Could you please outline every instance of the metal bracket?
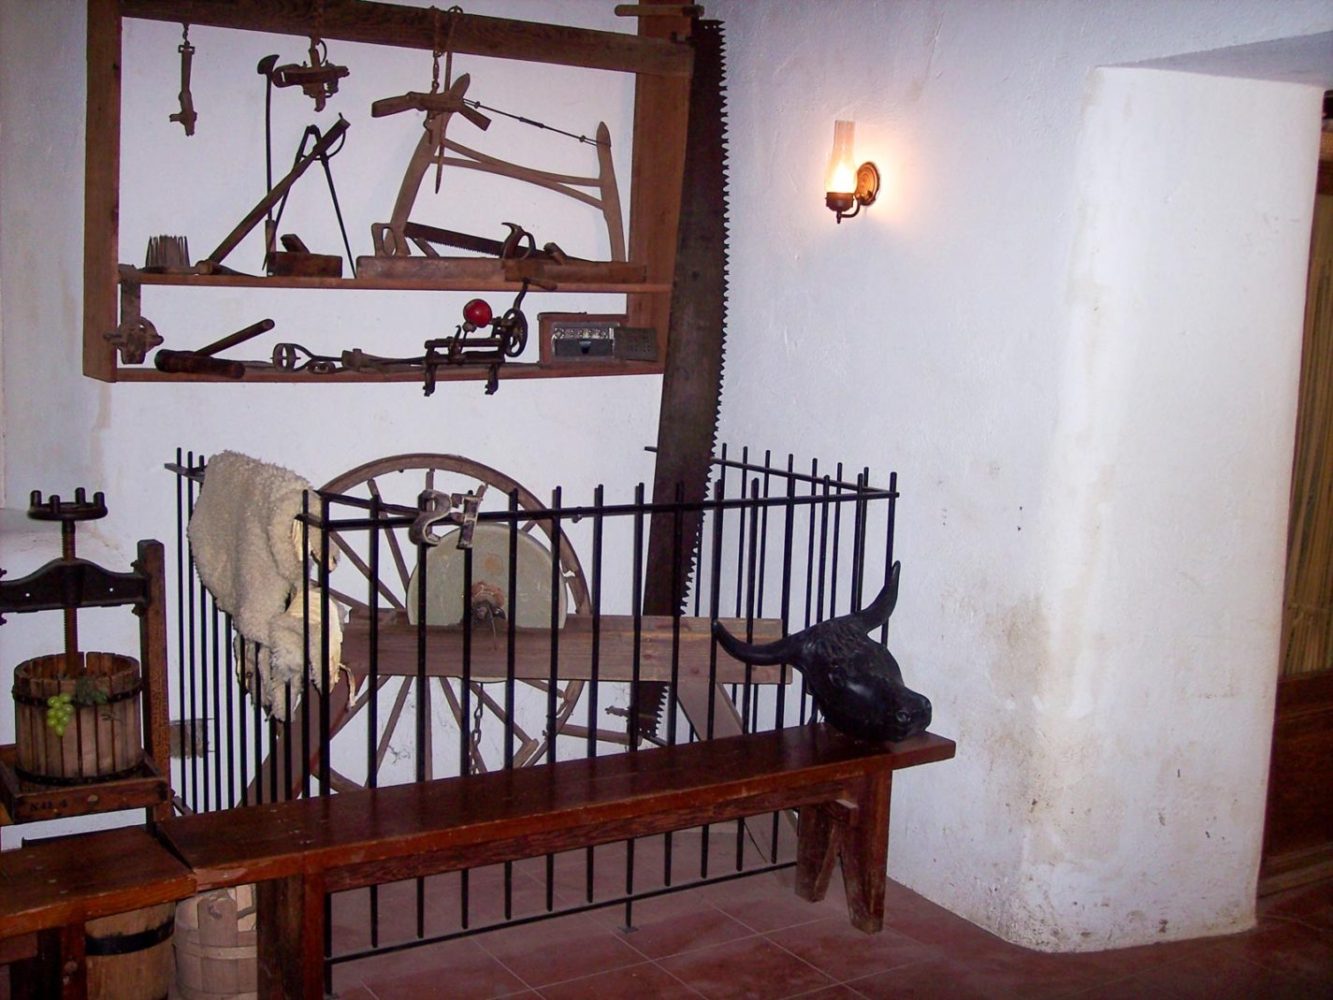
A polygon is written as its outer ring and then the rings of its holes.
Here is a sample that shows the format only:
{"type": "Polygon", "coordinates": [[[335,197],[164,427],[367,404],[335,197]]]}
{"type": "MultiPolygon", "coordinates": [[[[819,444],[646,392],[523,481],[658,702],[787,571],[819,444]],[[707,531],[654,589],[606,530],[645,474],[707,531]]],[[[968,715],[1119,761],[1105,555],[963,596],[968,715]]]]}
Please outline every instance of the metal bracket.
{"type": "Polygon", "coordinates": [[[473,532],[477,521],[480,502],[486,491],[486,484],[481,484],[475,492],[447,494],[436,490],[425,490],[419,495],[418,506],[421,512],[409,529],[409,538],[416,545],[437,546],[443,541],[443,537],[432,530],[433,525],[444,522],[459,525],[461,529],[457,549],[471,549],[473,532]]]}

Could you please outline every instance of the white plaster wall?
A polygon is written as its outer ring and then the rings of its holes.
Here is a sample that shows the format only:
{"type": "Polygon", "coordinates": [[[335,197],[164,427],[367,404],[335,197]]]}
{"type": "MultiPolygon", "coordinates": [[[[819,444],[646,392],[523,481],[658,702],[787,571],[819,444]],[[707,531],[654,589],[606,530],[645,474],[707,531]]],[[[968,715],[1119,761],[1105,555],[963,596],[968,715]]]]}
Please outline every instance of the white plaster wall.
{"type": "Polygon", "coordinates": [[[960,741],[956,761],[897,778],[890,874],[1009,939],[1045,949],[1092,949],[1241,929],[1251,921],[1267,753],[1301,298],[1318,127],[1318,87],[1130,70],[1104,81],[1096,68],[1297,36],[1329,30],[1327,5],[1218,3],[724,3],[731,105],[732,273],[724,436],[766,446],[800,435],[809,453],[849,454],[902,475],[898,546],[904,586],[891,639],[909,681],[935,701],[935,729],[960,741]],[[875,159],[887,179],[880,201],[862,217],[835,226],[819,189],[834,118],[856,119],[859,157],[875,159]]]}
{"type": "MultiPolygon", "coordinates": [[[[1095,948],[1240,928],[1251,918],[1271,663],[1272,588],[1290,437],[1294,279],[1305,219],[1297,195],[1312,186],[1316,91],[1244,82],[1193,89],[1176,75],[1131,70],[1092,86],[1096,68],[1333,29],[1326,2],[716,2],[709,10],[727,21],[732,165],[732,289],[723,439],[902,472],[898,550],[906,569],[892,640],[910,681],[935,700],[937,730],[959,739],[959,759],[898,778],[890,872],[968,918],[1039,948],[1095,948]],[[857,119],[859,148],[885,171],[886,191],[867,215],[835,227],[818,191],[834,117],[857,119]],[[1146,167],[1104,175],[1100,129],[1124,126],[1111,95],[1154,110],[1107,144],[1133,162],[1152,137],[1166,166],[1181,163],[1179,189],[1146,167]],[[1222,172],[1206,152],[1243,155],[1239,172],[1222,172]],[[1182,277],[1177,262],[1199,248],[1209,253],[1182,277]],[[1214,202],[1244,191],[1227,216],[1213,217],[1214,202]],[[1207,304],[1216,323],[1180,329],[1207,304]],[[1083,278],[1106,284],[1095,303],[1081,291],[1083,278]],[[1136,750],[1167,735],[1166,755],[1136,750]]],[[[507,383],[490,399],[475,382],[444,386],[428,401],[413,387],[103,386],[77,376],[81,284],[82,4],[0,4],[0,300],[8,503],[21,503],[30,489],[106,488],[114,511],[102,532],[125,560],[137,538],[170,531],[169,485],[160,465],[174,445],[241,449],[294,467],[317,482],[360,461],[400,449],[463,451],[502,467],[534,488],[630,485],[651,471],[639,448],[654,437],[658,379],[598,380],[584,393],[563,382],[507,383]]],[[[146,314],[198,344],[269,313],[299,341],[313,328],[386,330],[397,346],[418,344],[434,313],[446,330],[463,295],[275,302],[225,293],[199,304],[152,298],[146,314]]],[[[156,197],[125,202],[125,259],[138,260],[147,233],[186,231],[202,256],[258,196],[253,176],[214,175],[183,208],[180,182],[152,175],[145,190],[174,206],[147,221],[156,197]]],[[[257,153],[259,55],[301,56],[291,43],[232,50],[195,29],[201,137],[215,125],[257,153]]],[[[142,129],[141,154],[196,155],[166,114],[174,108],[176,32],[165,27],[126,34],[158,57],[151,71],[126,71],[127,119],[142,129]]],[[[492,0],[468,10],[623,29],[600,0],[492,0]]],[[[387,206],[398,181],[338,162],[339,189],[387,206]]],[[[561,115],[560,88],[492,79],[492,95],[561,115]]],[[[597,87],[584,98],[627,116],[628,96],[597,87]]],[[[10,669],[12,623],[0,631],[0,671],[10,669]]],[[[406,78],[419,87],[430,67],[417,63],[406,78]]]]}

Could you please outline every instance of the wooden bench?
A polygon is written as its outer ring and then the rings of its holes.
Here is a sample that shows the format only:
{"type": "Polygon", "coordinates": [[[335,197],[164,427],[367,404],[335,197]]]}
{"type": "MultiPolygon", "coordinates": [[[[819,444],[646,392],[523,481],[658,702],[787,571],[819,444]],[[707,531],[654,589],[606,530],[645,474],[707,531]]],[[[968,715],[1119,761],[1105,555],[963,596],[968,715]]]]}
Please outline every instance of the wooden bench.
{"type": "Polygon", "coordinates": [[[0,853],[0,942],[38,934],[38,955],[24,969],[30,996],[76,998],[87,996],[84,926],[88,920],[185,898],[210,889],[257,882],[261,997],[322,997],[326,893],[675,830],[783,809],[800,809],[795,890],[804,898],[818,901],[826,891],[835,861],[841,861],[851,921],[869,933],[882,928],[892,771],[953,757],[953,741],[930,734],[880,748],[859,744],[822,724],[528,768],[175,818],[144,828],[103,831],[0,853]]]}
{"type": "Polygon", "coordinates": [[[467,777],[396,786],[173,819],[158,824],[158,834],[189,868],[199,891],[256,882],[261,997],[320,997],[323,991],[326,893],[692,827],[782,809],[800,808],[796,892],[811,901],[823,898],[835,860],[841,860],[852,924],[870,933],[882,928],[892,771],[953,757],[954,743],[929,733],[895,745],[871,748],[822,725],[802,727],[467,777]]]}
{"type": "Polygon", "coordinates": [[[87,995],[85,943],[85,923],[94,919],[188,898],[196,892],[196,881],[189,869],[146,829],[134,826],[30,845],[21,849],[0,852],[0,940],[14,940],[37,934],[37,957],[28,960],[23,950],[6,956],[24,961],[15,996],[81,998],[87,995]]]}

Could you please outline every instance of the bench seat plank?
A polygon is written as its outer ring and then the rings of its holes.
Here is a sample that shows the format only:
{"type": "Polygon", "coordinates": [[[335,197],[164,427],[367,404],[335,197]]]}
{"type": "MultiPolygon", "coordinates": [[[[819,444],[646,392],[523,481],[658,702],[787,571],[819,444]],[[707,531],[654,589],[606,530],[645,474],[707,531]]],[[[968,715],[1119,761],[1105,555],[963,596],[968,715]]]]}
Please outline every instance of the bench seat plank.
{"type": "Polygon", "coordinates": [[[337,795],[171,819],[158,825],[159,836],[191,867],[201,890],[310,872],[323,873],[331,890],[617,839],[834,798],[872,771],[883,772],[953,757],[953,742],[929,733],[886,747],[865,746],[822,724],[480,775],[348,792],[337,795]]]}
{"type": "Polygon", "coordinates": [[[130,827],[40,843],[0,853],[0,937],[7,938],[187,898],[196,892],[192,873],[144,828],[130,827]]]}

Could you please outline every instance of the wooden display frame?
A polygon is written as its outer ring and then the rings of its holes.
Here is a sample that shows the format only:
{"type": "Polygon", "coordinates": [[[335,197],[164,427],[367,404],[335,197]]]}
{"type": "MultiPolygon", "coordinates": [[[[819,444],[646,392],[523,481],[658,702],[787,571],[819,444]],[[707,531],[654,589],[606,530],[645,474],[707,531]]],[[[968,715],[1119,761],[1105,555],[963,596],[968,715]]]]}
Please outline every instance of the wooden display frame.
{"type": "MultiPolygon", "coordinates": [[[[83,374],[104,381],[217,381],[218,376],[160,372],[153,368],[123,367],[106,334],[117,329],[123,306],[136,311],[142,287],[155,285],[313,289],[517,291],[522,283],[499,268],[493,280],[470,282],[417,279],[348,279],[145,273],[118,263],[122,23],[127,18],[307,36],[318,7],[323,38],[431,51],[435,34],[432,10],[363,0],[296,0],[278,5],[266,0],[88,0],[84,275],[83,374]]],[[[625,293],[628,324],[657,330],[659,358],[665,359],[675,258],[693,53],[688,41],[691,20],[685,15],[643,17],[636,35],[458,13],[450,33],[454,53],[632,73],[636,76],[628,245],[629,262],[642,270],[642,279],[629,281],[610,269],[606,281],[581,274],[580,280],[558,283],[554,291],[625,293]]],[[[605,365],[554,366],[517,362],[504,365],[504,378],[661,373],[666,363],[617,363],[605,365]]],[[[246,381],[287,382],[335,381],[340,382],[420,381],[420,373],[357,371],[324,376],[274,371],[247,372],[246,381]]],[[[484,379],[485,368],[441,368],[439,381],[484,379]]]]}

